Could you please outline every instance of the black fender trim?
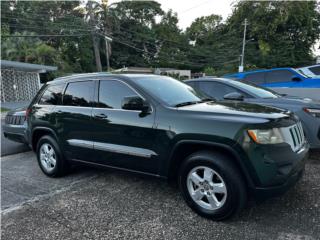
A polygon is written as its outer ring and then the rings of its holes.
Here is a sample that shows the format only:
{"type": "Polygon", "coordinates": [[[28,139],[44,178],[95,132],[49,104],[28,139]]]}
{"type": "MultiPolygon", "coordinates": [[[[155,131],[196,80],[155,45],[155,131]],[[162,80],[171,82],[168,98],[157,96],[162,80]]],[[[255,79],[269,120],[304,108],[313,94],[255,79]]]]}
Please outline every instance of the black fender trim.
{"type": "Polygon", "coordinates": [[[31,145],[33,150],[36,150],[34,149],[33,148],[33,141],[34,133],[39,130],[46,131],[50,132],[58,142],[58,138],[56,133],[51,128],[45,127],[36,127],[32,129],[32,132],[30,141],[29,141],[31,145]]]}
{"type": "Polygon", "coordinates": [[[178,148],[179,147],[184,144],[199,144],[209,146],[217,147],[226,151],[232,155],[235,159],[238,166],[240,166],[241,173],[243,174],[248,184],[248,187],[252,189],[253,187],[254,189],[256,185],[254,182],[254,176],[251,175],[248,170],[245,164],[239,155],[239,153],[231,146],[226,144],[214,142],[205,141],[201,140],[181,140],[175,144],[169,156],[169,160],[167,170],[167,174],[169,177],[169,173],[171,166],[173,158],[175,152],[178,148]]]}

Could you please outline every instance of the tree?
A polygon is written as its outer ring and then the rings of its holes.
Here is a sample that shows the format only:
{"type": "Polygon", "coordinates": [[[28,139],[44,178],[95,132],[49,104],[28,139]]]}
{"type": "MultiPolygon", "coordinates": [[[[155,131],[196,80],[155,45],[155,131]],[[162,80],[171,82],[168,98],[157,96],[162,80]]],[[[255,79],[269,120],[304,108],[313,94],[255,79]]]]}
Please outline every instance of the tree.
{"type": "Polygon", "coordinates": [[[200,17],[196,19],[192,22],[191,26],[186,29],[187,33],[191,41],[196,41],[197,44],[201,44],[201,42],[206,40],[216,32],[221,23],[222,19],[222,17],[218,15],[213,14],[208,16],[202,17],[200,17]]]}
{"type": "MultiPolygon", "coordinates": [[[[1,2],[1,14],[2,26],[6,26],[9,28],[5,35],[15,35],[24,32],[24,35],[36,35],[33,37],[19,37],[19,40],[13,40],[15,37],[8,38],[23,45],[23,42],[37,41],[39,40],[47,46],[51,47],[56,50],[54,54],[59,55],[55,58],[57,62],[51,64],[59,66],[59,70],[55,74],[59,75],[70,72],[90,72],[94,70],[93,54],[92,43],[90,37],[91,30],[82,13],[77,8],[81,2],[70,2],[52,1],[45,4],[35,1],[11,1],[9,2],[1,2]],[[57,37],[54,35],[62,35],[62,37],[57,37]]],[[[35,63],[41,63],[41,58],[32,60],[35,63]]],[[[42,53],[45,49],[50,50],[42,45],[42,53]]],[[[2,41],[7,40],[3,36],[2,41]]],[[[2,45],[2,50],[5,48],[2,45]]],[[[26,59],[30,62],[31,60],[26,59]]]]}
{"type": "Polygon", "coordinates": [[[163,15],[163,12],[160,7],[159,3],[152,1],[147,1],[143,2],[137,1],[123,1],[118,3],[117,3],[115,7],[109,9],[108,13],[112,21],[111,33],[113,37],[111,62],[113,67],[134,66],[149,66],[153,63],[154,57],[157,52],[157,41],[154,29],[156,22],[156,18],[163,15]]]}
{"type": "Polygon", "coordinates": [[[312,64],[313,58],[311,48],[315,42],[320,36],[320,14],[317,8],[320,4],[315,1],[296,2],[282,1],[260,2],[248,2],[239,2],[235,7],[233,13],[227,22],[227,29],[233,32],[235,37],[241,37],[243,26],[241,25],[246,17],[250,25],[248,26],[247,39],[254,39],[255,43],[248,46],[246,53],[246,63],[258,66],[261,68],[268,68],[286,66],[290,66],[294,67],[304,65],[312,64]]]}
{"type": "Polygon", "coordinates": [[[155,36],[157,40],[155,43],[157,50],[156,54],[154,56],[154,65],[161,67],[169,67],[167,66],[176,67],[184,67],[188,66],[187,58],[186,53],[188,50],[189,46],[187,38],[177,26],[178,22],[177,14],[172,12],[172,10],[170,10],[163,15],[160,22],[154,26],[155,36]]]}

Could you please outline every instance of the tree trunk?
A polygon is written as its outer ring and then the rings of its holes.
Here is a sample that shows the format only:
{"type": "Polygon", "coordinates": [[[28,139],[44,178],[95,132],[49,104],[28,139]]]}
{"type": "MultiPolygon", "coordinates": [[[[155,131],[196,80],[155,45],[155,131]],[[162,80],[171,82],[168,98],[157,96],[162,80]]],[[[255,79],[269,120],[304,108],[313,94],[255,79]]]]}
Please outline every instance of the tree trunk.
{"type": "MultiPolygon", "coordinates": [[[[96,33],[93,30],[91,37],[92,35],[92,40],[94,52],[96,65],[97,71],[100,72],[102,71],[101,58],[100,60],[99,40],[97,37],[96,33]]],[[[88,9],[90,18],[89,20],[89,24],[93,27],[91,28],[95,29],[95,17],[93,8],[93,3],[94,2],[90,1],[88,3],[88,9]]]]}
{"type": "Polygon", "coordinates": [[[98,39],[97,39],[95,34],[93,32],[92,37],[93,47],[94,51],[96,66],[98,72],[101,72],[102,70],[101,60],[100,57],[99,44],[98,39]]]}

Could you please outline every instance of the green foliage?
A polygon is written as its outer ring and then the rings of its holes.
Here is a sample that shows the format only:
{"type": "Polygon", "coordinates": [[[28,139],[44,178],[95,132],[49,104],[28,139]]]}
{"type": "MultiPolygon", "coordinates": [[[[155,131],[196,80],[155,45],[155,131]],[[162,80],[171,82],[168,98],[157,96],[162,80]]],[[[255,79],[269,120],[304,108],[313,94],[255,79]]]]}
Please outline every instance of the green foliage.
{"type": "Polygon", "coordinates": [[[215,76],[216,74],[216,72],[214,68],[210,67],[206,67],[204,70],[205,75],[208,76],[215,76]]]}
{"type": "Polygon", "coordinates": [[[234,32],[234,36],[241,36],[243,27],[242,24],[246,17],[249,23],[248,30],[247,39],[254,39],[254,43],[249,44],[246,54],[246,63],[258,66],[262,68],[283,67],[290,66],[294,67],[304,65],[312,64],[314,59],[311,50],[312,45],[320,38],[320,15],[316,8],[320,5],[316,1],[292,2],[286,1],[256,2],[243,1],[236,5],[232,15],[227,21],[228,29],[234,32]]]}

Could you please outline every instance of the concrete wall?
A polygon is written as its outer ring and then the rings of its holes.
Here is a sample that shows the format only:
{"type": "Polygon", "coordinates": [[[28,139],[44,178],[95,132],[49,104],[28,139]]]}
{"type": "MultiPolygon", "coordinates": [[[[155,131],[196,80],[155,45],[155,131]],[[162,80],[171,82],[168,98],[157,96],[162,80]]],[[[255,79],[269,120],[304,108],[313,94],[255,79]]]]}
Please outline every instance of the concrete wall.
{"type": "Polygon", "coordinates": [[[296,96],[309,98],[317,100],[320,100],[320,88],[270,88],[273,90],[280,93],[285,94],[296,96]]]}
{"type": "Polygon", "coordinates": [[[35,72],[31,72],[19,71],[12,69],[1,69],[1,102],[15,102],[26,101],[30,100],[35,96],[39,89],[40,84],[39,83],[39,73],[35,72]]]}

